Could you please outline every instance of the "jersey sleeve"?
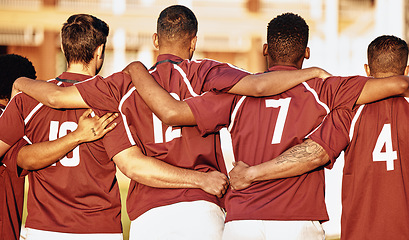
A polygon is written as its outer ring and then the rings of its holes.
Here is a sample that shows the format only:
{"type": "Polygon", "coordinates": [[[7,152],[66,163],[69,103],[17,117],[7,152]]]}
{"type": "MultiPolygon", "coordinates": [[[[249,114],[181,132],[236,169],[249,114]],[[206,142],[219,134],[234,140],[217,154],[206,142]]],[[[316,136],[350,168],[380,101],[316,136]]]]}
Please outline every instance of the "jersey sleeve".
{"type": "Polygon", "coordinates": [[[124,150],[131,147],[136,144],[135,141],[130,134],[126,129],[121,117],[119,117],[113,122],[117,122],[117,125],[114,129],[109,132],[104,136],[103,141],[104,147],[110,159],[111,158],[112,159],[115,155],[124,150]]]}
{"type": "Polygon", "coordinates": [[[343,108],[351,110],[354,106],[361,93],[364,86],[369,78],[360,76],[354,76],[350,77],[331,77],[327,79],[323,82],[322,87],[319,92],[319,97],[322,101],[326,103],[331,110],[339,108],[343,108]]]}
{"type": "Polygon", "coordinates": [[[74,85],[80,93],[83,99],[88,105],[91,109],[97,109],[112,112],[119,112],[118,107],[120,103],[122,97],[125,93],[131,83],[130,75],[120,72],[112,75],[106,78],[100,76],[96,76],[89,80],[78,83],[74,85]]]}
{"type": "Polygon", "coordinates": [[[313,133],[309,137],[309,138],[322,146],[325,150],[329,156],[330,160],[330,164],[325,167],[331,169],[336,160],[342,151],[346,148],[349,143],[349,131],[351,124],[353,116],[352,111],[345,109],[338,109],[331,112],[325,119],[319,128],[313,133]]]}
{"type": "Polygon", "coordinates": [[[209,91],[211,90],[216,91],[225,92],[229,91],[232,87],[244,77],[250,74],[250,73],[229,64],[223,63],[219,63],[206,70],[205,72],[201,70],[206,68],[199,68],[198,74],[205,75],[205,82],[203,91],[209,91]]]}
{"type": "Polygon", "coordinates": [[[24,104],[29,103],[22,100],[28,97],[24,94],[18,94],[10,101],[0,118],[0,140],[1,140],[11,146],[13,145],[20,139],[25,135],[25,129],[24,116],[21,114],[24,104]]]}
{"type": "Polygon", "coordinates": [[[189,106],[196,120],[199,129],[202,135],[207,135],[207,134],[219,131],[222,128],[228,126],[230,119],[231,113],[236,99],[236,95],[225,93],[207,92],[199,96],[190,98],[185,100],[189,106]]]}

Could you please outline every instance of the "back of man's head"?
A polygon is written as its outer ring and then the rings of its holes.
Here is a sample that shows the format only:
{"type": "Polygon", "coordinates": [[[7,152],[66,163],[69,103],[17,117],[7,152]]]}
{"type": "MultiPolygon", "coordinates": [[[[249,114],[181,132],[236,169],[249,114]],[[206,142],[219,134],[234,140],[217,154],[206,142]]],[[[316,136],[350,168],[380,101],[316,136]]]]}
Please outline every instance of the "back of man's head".
{"type": "Polygon", "coordinates": [[[403,75],[407,65],[408,57],[408,47],[407,43],[403,40],[395,36],[387,35],[383,35],[373,40],[369,45],[367,51],[368,63],[372,76],[379,74],[399,75],[403,75]]]}
{"type": "Polygon", "coordinates": [[[64,24],[61,31],[62,47],[68,64],[73,63],[77,63],[88,64],[94,57],[94,53],[98,46],[103,44],[105,46],[109,32],[109,26],[103,21],[91,15],[85,14],[77,14],[69,17],[67,21],[64,24]]]}
{"type": "Polygon", "coordinates": [[[36,72],[34,67],[32,63],[26,58],[19,55],[13,54],[9,54],[5,55],[1,55],[0,58],[0,99],[4,99],[9,100],[11,95],[12,87],[15,80],[20,77],[26,77],[36,79],[36,72]]]}
{"type": "Polygon", "coordinates": [[[290,63],[297,63],[300,59],[304,58],[308,42],[309,32],[309,28],[307,24],[303,18],[298,15],[291,13],[285,13],[278,16],[270,21],[267,28],[267,34],[268,54],[271,58],[273,62],[290,63]]]}
{"type": "Polygon", "coordinates": [[[164,9],[160,14],[157,21],[157,32],[159,41],[159,45],[163,45],[165,42],[171,44],[179,43],[188,44],[192,38],[196,36],[198,28],[198,22],[193,12],[188,8],[184,6],[180,5],[174,5],[164,9]]]}

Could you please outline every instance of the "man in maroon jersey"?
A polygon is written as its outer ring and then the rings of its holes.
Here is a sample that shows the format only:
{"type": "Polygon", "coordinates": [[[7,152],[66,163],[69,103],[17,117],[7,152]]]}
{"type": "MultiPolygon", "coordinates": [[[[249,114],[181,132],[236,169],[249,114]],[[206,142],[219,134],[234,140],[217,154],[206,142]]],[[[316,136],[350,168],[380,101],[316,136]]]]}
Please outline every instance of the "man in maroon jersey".
{"type": "MultiPolygon", "coordinates": [[[[339,152],[342,147],[342,139],[344,144],[350,143],[345,149],[345,163],[343,172],[342,195],[341,239],[406,239],[409,235],[409,196],[407,192],[409,177],[409,166],[405,160],[409,157],[407,145],[408,134],[407,119],[409,115],[408,93],[403,97],[395,97],[369,104],[356,107],[352,113],[347,111],[337,112],[336,120],[331,124],[326,124],[316,133],[310,137],[319,143],[329,152],[339,152]],[[335,136],[326,139],[321,136],[335,136]],[[339,142],[334,142],[335,137],[339,142]]],[[[375,77],[385,77],[402,74],[408,75],[408,47],[405,41],[397,37],[384,35],[377,38],[370,43],[367,50],[368,64],[365,64],[365,70],[368,76],[375,77]]]]}
{"type": "MultiPolygon", "coordinates": [[[[61,159],[55,164],[29,174],[30,186],[28,203],[29,213],[26,224],[28,228],[27,239],[64,238],[75,239],[79,238],[90,239],[122,238],[120,218],[120,203],[118,187],[115,177],[115,165],[110,159],[112,158],[122,172],[134,180],[147,181],[153,187],[169,187],[200,188],[210,194],[221,195],[227,185],[227,178],[217,171],[201,172],[175,168],[161,161],[143,155],[140,149],[136,146],[132,147],[127,138],[123,124],[119,123],[115,130],[101,140],[77,146],[80,142],[74,141],[75,145],[55,145],[53,153],[58,154],[42,160],[40,164],[33,160],[18,156],[17,163],[21,166],[30,170],[39,169],[41,165],[48,166],[51,162],[61,159]],[[65,156],[61,152],[66,152],[72,149],[70,153],[65,156]],[[170,182],[168,175],[173,177],[170,182]]],[[[11,102],[3,115],[0,119],[0,123],[9,126],[13,131],[0,131],[1,152],[6,150],[25,134],[31,142],[54,140],[60,137],[69,136],[68,132],[75,130],[78,117],[85,110],[55,110],[47,108],[25,95],[19,93],[11,102]]],[[[89,78],[97,73],[102,65],[106,38],[108,34],[108,26],[102,21],[92,16],[80,14],[70,17],[64,25],[62,32],[62,44],[68,63],[68,70],[57,78],[58,84],[65,86],[89,78]]]]}
{"type": "MultiPolygon", "coordinates": [[[[265,98],[253,98],[214,93],[209,93],[180,102],[175,101],[152,81],[150,83],[134,81],[136,87],[146,102],[158,116],[170,114],[176,118],[168,120],[183,125],[193,125],[197,122],[200,130],[205,135],[217,130],[224,126],[228,126],[232,136],[235,157],[238,162],[237,167],[230,172],[231,182],[234,190],[228,192],[226,201],[227,221],[224,235],[224,239],[273,239],[279,237],[286,239],[321,239],[325,237],[320,222],[328,220],[324,198],[324,174],[322,166],[329,161],[329,157],[321,147],[310,140],[285,152],[282,156],[276,157],[288,148],[302,142],[304,138],[318,126],[331,109],[352,109],[354,104],[374,100],[377,94],[375,85],[379,84],[380,79],[370,79],[366,85],[367,78],[357,76],[348,78],[332,77],[323,82],[319,79],[313,79],[279,95],[265,98]],[[238,168],[247,169],[249,165],[254,167],[258,178],[248,179],[246,184],[238,185],[234,184],[238,177],[238,168]],[[306,156],[312,152],[317,156],[306,163],[300,167],[286,159],[286,155],[292,155],[293,151],[306,156]]],[[[308,27],[302,18],[293,14],[284,14],[270,21],[268,29],[268,43],[263,50],[268,57],[269,71],[301,68],[304,57],[308,58],[309,52],[307,47],[308,27]]],[[[390,93],[399,94],[408,87],[407,77],[398,77],[406,83],[400,86],[385,84],[383,90],[390,93]]],[[[382,92],[379,96],[386,96],[382,92]]]]}
{"type": "MultiPolygon", "coordinates": [[[[20,233],[20,229],[22,218],[23,201],[24,195],[24,178],[18,178],[13,171],[13,166],[6,164],[10,155],[7,155],[0,159],[1,166],[0,167],[0,240],[15,240],[19,239],[20,233]]],[[[12,86],[15,79],[22,76],[33,78],[36,79],[36,72],[34,67],[28,59],[19,55],[11,54],[0,56],[0,115],[2,114],[11,97],[12,86]]]]}
{"type": "MultiPolygon", "coordinates": [[[[219,135],[214,133],[203,139],[197,127],[172,128],[162,123],[149,109],[136,92],[128,75],[121,73],[117,73],[105,79],[97,78],[75,85],[75,88],[60,88],[41,82],[32,82],[29,88],[22,88],[16,85],[18,89],[23,90],[48,105],[55,107],[84,107],[89,106],[96,109],[120,112],[126,128],[124,139],[129,139],[130,144],[138,144],[147,155],[156,157],[167,163],[186,169],[193,169],[199,172],[218,171],[226,172],[221,156],[219,135]],[[50,93],[51,102],[36,89],[43,89],[50,93]]],[[[259,94],[275,94],[287,89],[307,79],[317,76],[329,76],[325,72],[315,68],[297,71],[287,71],[256,75],[251,75],[228,64],[207,60],[196,61],[191,60],[196,44],[197,21],[193,13],[185,6],[172,6],[163,10],[158,19],[158,32],[154,36],[154,43],[159,49],[158,61],[151,70],[151,74],[178,99],[184,99],[201,94],[204,91],[214,89],[236,93],[259,94]],[[254,80],[261,84],[255,85],[254,80]]],[[[172,236],[182,239],[220,239],[224,224],[224,215],[219,206],[219,199],[199,189],[187,189],[153,188],[148,186],[148,182],[132,181],[130,187],[127,203],[127,210],[132,221],[130,239],[141,237],[150,238],[172,236]]],[[[24,84],[30,80],[20,78],[20,84],[24,84]]]]}

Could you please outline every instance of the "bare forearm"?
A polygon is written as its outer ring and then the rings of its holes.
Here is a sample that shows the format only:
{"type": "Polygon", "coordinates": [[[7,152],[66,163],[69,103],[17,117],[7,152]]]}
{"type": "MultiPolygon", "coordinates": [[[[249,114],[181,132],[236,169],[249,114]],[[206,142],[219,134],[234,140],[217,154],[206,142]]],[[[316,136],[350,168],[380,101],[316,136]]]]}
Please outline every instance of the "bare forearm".
{"type": "Polygon", "coordinates": [[[36,170],[44,168],[56,162],[77,146],[81,141],[73,134],[68,134],[68,135],[53,141],[42,142],[29,145],[22,147],[19,152],[17,156],[17,164],[22,168],[28,170],[36,170]]]}
{"type": "Polygon", "coordinates": [[[126,72],[130,74],[132,81],[136,88],[139,94],[143,99],[148,106],[163,123],[174,126],[177,125],[196,125],[195,119],[189,107],[185,102],[177,100],[173,97],[155,81],[142,64],[131,63],[133,64],[129,65],[126,72]]]}
{"type": "Polygon", "coordinates": [[[80,94],[77,89],[73,86],[69,87],[60,87],[53,83],[45,82],[47,81],[35,80],[24,77],[20,77],[14,82],[13,87],[16,91],[20,91],[25,93],[45,105],[49,107],[56,108],[88,108],[88,106],[83,100],[80,94]]]}
{"type": "Polygon", "coordinates": [[[143,155],[138,147],[134,146],[123,151],[114,156],[113,160],[122,172],[131,179],[148,186],[160,188],[198,188],[208,193],[218,197],[222,197],[228,187],[228,181],[227,176],[217,171],[203,172],[177,167],[166,163],[157,159],[143,155]]]}
{"type": "Polygon", "coordinates": [[[357,104],[364,104],[383,99],[388,97],[402,95],[404,96],[409,95],[409,77],[405,76],[393,76],[391,77],[381,78],[377,78],[369,79],[365,85],[357,101],[357,104]]]}
{"type": "Polygon", "coordinates": [[[148,186],[162,188],[200,188],[199,182],[200,182],[203,173],[176,167],[154,158],[145,156],[140,150],[140,149],[134,146],[119,153],[113,158],[114,161],[120,170],[128,177],[133,180],[148,186]]]}
{"type": "Polygon", "coordinates": [[[268,162],[252,167],[251,173],[253,181],[258,181],[274,179],[291,177],[300,175],[315,169],[325,164],[329,161],[329,157],[325,150],[321,146],[315,142],[311,140],[306,140],[306,141],[289,149],[276,158],[268,162]]]}
{"type": "Polygon", "coordinates": [[[313,78],[320,77],[325,78],[331,75],[323,70],[315,67],[314,67],[304,69],[288,71],[276,71],[260,74],[253,75],[249,75],[240,80],[238,83],[229,90],[229,93],[239,94],[240,95],[253,96],[257,97],[275,95],[283,92],[303,82],[313,78]]]}

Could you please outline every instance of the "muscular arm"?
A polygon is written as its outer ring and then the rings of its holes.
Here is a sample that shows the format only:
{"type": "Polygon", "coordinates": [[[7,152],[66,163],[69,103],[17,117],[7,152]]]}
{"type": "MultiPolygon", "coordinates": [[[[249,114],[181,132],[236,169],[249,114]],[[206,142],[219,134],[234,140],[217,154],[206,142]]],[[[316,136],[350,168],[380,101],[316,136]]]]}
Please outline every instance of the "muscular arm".
{"type": "Polygon", "coordinates": [[[155,158],[145,156],[137,146],[132,147],[124,150],[113,157],[113,160],[121,171],[128,177],[133,180],[148,186],[160,188],[199,188],[210,194],[220,197],[223,195],[228,187],[228,180],[226,176],[220,172],[214,171],[206,173],[177,167],[168,164],[155,158]]]}
{"type": "Polygon", "coordinates": [[[248,75],[242,79],[231,88],[228,92],[231,93],[241,95],[258,97],[274,95],[278,94],[290,89],[299,84],[310,79],[318,77],[325,79],[331,75],[324,70],[316,67],[312,67],[304,69],[288,71],[276,71],[253,75],[248,75]]]}
{"type": "Polygon", "coordinates": [[[289,149],[284,152],[279,156],[267,162],[254,166],[250,166],[242,162],[238,162],[229,174],[231,187],[237,190],[243,189],[251,185],[251,183],[258,181],[286,178],[300,175],[315,169],[328,163],[329,157],[325,150],[317,143],[309,139],[308,140],[289,149]]]}
{"type": "MultiPolygon", "coordinates": [[[[160,118],[163,123],[173,126],[176,125],[196,125],[196,121],[189,107],[185,102],[176,100],[154,80],[152,76],[147,71],[144,65],[139,62],[133,62],[124,69],[124,72],[130,74],[132,81],[138,92],[152,111],[160,118]]],[[[293,87],[302,82],[315,77],[321,77],[325,78],[331,75],[321,69],[317,68],[311,68],[294,71],[278,71],[255,75],[249,75],[240,80],[229,92],[243,95],[260,96],[272,95],[280,93],[293,87]]]]}
{"type": "Polygon", "coordinates": [[[108,126],[117,116],[117,114],[106,114],[100,118],[96,116],[92,118],[87,118],[93,110],[88,110],[80,117],[79,121],[78,128],[65,136],[52,141],[42,142],[22,147],[17,155],[17,164],[22,168],[28,170],[37,170],[48,166],[56,162],[81,143],[93,141],[102,137],[117,125],[114,123],[108,126]]]}
{"type": "Polygon", "coordinates": [[[363,89],[357,101],[357,104],[363,104],[375,101],[389,97],[394,96],[402,95],[404,96],[409,95],[409,77],[405,76],[390,76],[392,77],[380,78],[373,78],[368,80],[363,89]]]}
{"type": "Polygon", "coordinates": [[[13,94],[20,91],[25,93],[45,105],[52,108],[89,108],[89,107],[82,98],[79,92],[75,86],[65,87],[59,87],[58,85],[44,81],[39,80],[35,80],[28,78],[24,77],[20,77],[14,82],[13,87],[13,94]]]}

